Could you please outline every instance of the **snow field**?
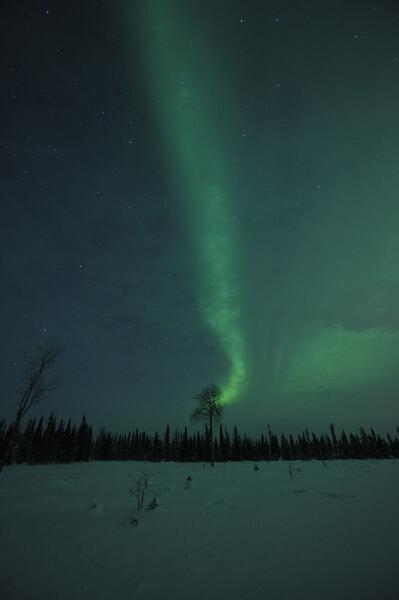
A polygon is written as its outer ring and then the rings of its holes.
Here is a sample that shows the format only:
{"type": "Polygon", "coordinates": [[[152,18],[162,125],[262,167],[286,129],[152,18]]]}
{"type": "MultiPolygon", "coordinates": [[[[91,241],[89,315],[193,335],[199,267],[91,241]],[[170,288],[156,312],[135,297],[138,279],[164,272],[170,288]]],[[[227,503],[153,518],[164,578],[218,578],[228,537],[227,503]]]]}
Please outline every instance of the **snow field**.
{"type": "Polygon", "coordinates": [[[9,600],[64,600],[129,598],[152,600],[164,598],[199,600],[305,599],[398,600],[399,576],[397,570],[399,551],[399,460],[369,461],[329,461],[325,466],[319,461],[291,462],[292,478],[286,461],[258,463],[259,471],[254,471],[254,463],[217,463],[214,468],[197,463],[106,462],[35,466],[20,465],[4,468],[0,477],[0,597],[9,600]],[[144,509],[155,495],[160,507],[140,511],[138,527],[130,524],[132,515],[137,514],[135,497],[129,492],[135,477],[143,471],[150,474],[150,489],[145,498],[144,509]]]}

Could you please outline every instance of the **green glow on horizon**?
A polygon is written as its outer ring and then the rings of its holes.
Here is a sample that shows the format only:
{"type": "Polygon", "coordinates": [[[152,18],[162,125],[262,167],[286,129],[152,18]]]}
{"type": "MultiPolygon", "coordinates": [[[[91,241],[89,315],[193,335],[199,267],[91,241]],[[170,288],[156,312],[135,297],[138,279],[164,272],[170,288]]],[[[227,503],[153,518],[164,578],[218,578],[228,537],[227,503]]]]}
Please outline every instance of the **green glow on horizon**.
{"type": "Polygon", "coordinates": [[[222,384],[223,402],[227,403],[239,398],[246,380],[247,362],[244,336],[242,331],[237,280],[237,244],[232,207],[234,196],[230,183],[230,166],[226,151],[227,125],[214,108],[220,100],[217,91],[222,80],[215,65],[217,58],[203,48],[207,43],[202,32],[201,44],[190,42],[190,30],[180,13],[182,6],[172,1],[160,1],[141,5],[140,27],[145,54],[145,66],[148,79],[148,87],[153,99],[153,108],[163,140],[164,152],[168,155],[167,164],[173,173],[189,238],[193,245],[196,263],[197,289],[198,303],[203,319],[218,338],[220,345],[230,362],[230,374],[222,384]]]}
{"type": "Polygon", "coordinates": [[[398,371],[399,363],[398,349],[399,345],[399,333],[394,331],[388,331],[378,328],[374,328],[358,331],[346,329],[339,325],[320,329],[307,339],[302,341],[297,347],[289,365],[282,383],[282,392],[288,395],[309,394],[324,392],[351,392],[356,389],[361,390],[373,385],[383,382],[398,371]]]}

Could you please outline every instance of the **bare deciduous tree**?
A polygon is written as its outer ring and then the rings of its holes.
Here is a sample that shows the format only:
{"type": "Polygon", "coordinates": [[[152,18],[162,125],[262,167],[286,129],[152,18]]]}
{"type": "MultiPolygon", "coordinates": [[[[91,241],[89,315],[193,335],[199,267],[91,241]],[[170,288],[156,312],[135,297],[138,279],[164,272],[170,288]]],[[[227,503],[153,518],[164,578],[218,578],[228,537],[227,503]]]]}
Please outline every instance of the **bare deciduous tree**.
{"type": "Polygon", "coordinates": [[[222,398],[222,392],[218,386],[214,384],[210,384],[204,388],[201,392],[195,394],[194,399],[198,401],[198,407],[191,413],[191,420],[194,422],[204,422],[209,423],[211,462],[211,466],[214,467],[214,450],[213,429],[213,425],[222,418],[224,407],[221,400],[222,398]]]}
{"type": "Polygon", "coordinates": [[[24,381],[19,393],[21,394],[15,419],[13,424],[12,431],[5,453],[5,462],[8,463],[12,462],[13,458],[15,440],[18,434],[21,421],[27,412],[36,404],[45,398],[47,394],[58,389],[60,384],[58,379],[54,378],[49,378],[49,372],[57,363],[62,350],[53,342],[49,342],[39,346],[36,353],[25,353],[25,359],[26,365],[24,375],[24,381]]]}

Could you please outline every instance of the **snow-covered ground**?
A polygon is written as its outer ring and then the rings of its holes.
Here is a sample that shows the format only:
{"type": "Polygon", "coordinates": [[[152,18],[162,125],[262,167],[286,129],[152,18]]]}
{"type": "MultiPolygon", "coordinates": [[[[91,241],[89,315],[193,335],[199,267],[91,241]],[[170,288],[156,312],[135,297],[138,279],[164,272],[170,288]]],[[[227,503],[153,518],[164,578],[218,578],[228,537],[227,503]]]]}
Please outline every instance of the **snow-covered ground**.
{"type": "Polygon", "coordinates": [[[398,600],[399,593],[399,460],[379,461],[331,461],[324,468],[321,462],[292,462],[292,480],[287,462],[259,463],[259,472],[251,462],[210,465],[136,462],[104,462],[63,465],[7,467],[0,474],[0,597],[9,600],[119,599],[228,600],[243,599],[398,600]],[[156,496],[160,505],[154,510],[141,510],[138,527],[129,523],[137,503],[129,490],[140,471],[149,472],[152,489],[145,499],[144,507],[156,496]]]}

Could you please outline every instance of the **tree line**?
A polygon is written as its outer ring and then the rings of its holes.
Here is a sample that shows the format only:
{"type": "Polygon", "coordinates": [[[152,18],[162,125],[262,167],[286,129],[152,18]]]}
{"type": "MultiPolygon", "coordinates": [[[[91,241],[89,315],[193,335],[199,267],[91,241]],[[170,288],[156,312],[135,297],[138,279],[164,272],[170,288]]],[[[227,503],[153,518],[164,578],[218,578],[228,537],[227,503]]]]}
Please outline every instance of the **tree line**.
{"type": "Polygon", "coordinates": [[[63,419],[57,421],[52,413],[47,419],[41,418],[30,419],[25,428],[16,433],[13,424],[7,425],[4,420],[0,421],[0,455],[4,464],[19,463],[37,464],[62,463],[103,460],[131,460],[193,462],[207,462],[213,458],[215,462],[236,461],[264,461],[287,460],[376,459],[399,458],[399,427],[394,435],[379,436],[372,427],[368,432],[361,427],[358,433],[348,433],[343,431],[338,435],[332,423],[328,434],[316,434],[307,430],[297,435],[276,434],[268,427],[266,432],[255,438],[245,434],[240,434],[236,425],[231,433],[221,424],[211,438],[208,424],[201,432],[189,433],[187,427],[180,431],[167,425],[162,433],[156,432],[152,435],[137,429],[126,434],[114,433],[102,428],[96,435],[84,416],[79,425],[63,419]],[[12,453],[8,452],[12,438],[12,453]]]}
{"type": "Polygon", "coordinates": [[[376,434],[372,427],[368,433],[361,427],[358,433],[347,433],[343,431],[337,436],[334,425],[330,424],[330,433],[318,435],[307,430],[295,436],[282,434],[277,437],[270,428],[258,438],[253,439],[245,433],[241,435],[235,426],[232,434],[221,424],[224,408],[221,389],[215,384],[208,385],[194,396],[198,406],[191,412],[191,421],[205,425],[201,433],[189,434],[186,426],[183,431],[175,429],[172,433],[169,424],[161,435],[157,430],[153,436],[137,429],[127,434],[118,434],[102,429],[95,436],[84,415],[79,425],[73,424],[71,420],[57,422],[53,414],[45,421],[44,417],[30,419],[24,430],[21,422],[32,407],[58,388],[59,381],[50,376],[63,350],[52,341],[39,346],[36,353],[26,353],[24,380],[14,420],[8,426],[4,420],[0,420],[0,465],[18,463],[36,464],[77,462],[95,460],[129,460],[210,462],[213,467],[214,462],[250,460],[256,461],[317,459],[322,461],[341,458],[370,459],[399,458],[399,428],[395,437],[388,434],[384,437],[376,434]]]}

